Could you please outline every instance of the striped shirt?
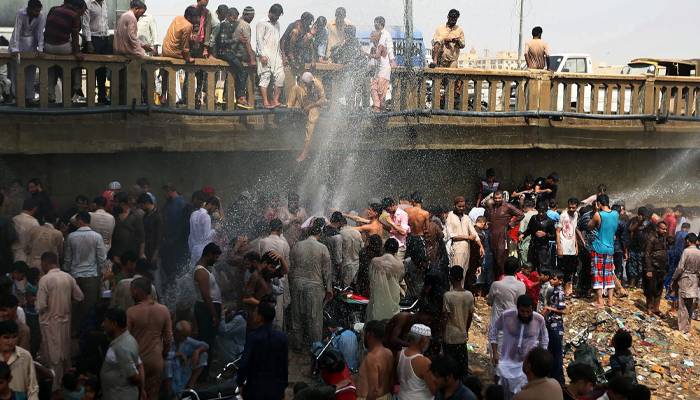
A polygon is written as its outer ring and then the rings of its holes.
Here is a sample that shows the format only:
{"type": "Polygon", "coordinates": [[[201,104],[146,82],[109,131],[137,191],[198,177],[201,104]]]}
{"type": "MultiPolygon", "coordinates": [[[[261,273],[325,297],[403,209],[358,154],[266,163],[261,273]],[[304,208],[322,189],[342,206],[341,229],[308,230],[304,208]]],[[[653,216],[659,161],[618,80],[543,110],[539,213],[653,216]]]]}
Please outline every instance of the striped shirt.
{"type": "Polygon", "coordinates": [[[81,28],[81,19],[79,13],[71,7],[66,5],[52,7],[47,16],[44,34],[45,43],[53,45],[61,45],[67,43],[71,40],[71,35],[78,35],[81,28]]]}

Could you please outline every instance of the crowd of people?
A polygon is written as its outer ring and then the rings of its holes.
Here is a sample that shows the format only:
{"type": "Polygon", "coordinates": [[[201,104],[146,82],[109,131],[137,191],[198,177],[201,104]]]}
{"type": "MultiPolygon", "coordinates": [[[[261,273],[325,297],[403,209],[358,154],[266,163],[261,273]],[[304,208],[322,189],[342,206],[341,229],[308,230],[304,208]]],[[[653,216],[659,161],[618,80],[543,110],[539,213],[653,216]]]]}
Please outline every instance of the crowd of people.
{"type": "MultiPolygon", "coordinates": [[[[310,215],[294,192],[283,203],[277,195],[257,199],[247,190],[225,207],[210,185],[194,192],[188,202],[171,183],[164,186],[160,201],[145,177],[129,188],[113,181],[94,199],[80,194],[70,207],[59,208],[39,179],[13,183],[0,193],[0,266],[0,336],[4,360],[0,364],[0,394],[10,391],[20,398],[106,398],[168,398],[186,389],[205,385],[221,366],[240,358],[237,380],[245,399],[282,399],[288,385],[289,365],[309,367],[309,352],[331,338],[335,358],[330,372],[322,367],[323,380],[336,384],[337,395],[385,399],[397,394],[399,399],[550,398],[594,399],[604,395],[617,399],[642,399],[648,391],[635,381],[632,335],[620,329],[610,341],[617,353],[610,359],[609,386],[598,387],[599,378],[591,365],[575,362],[565,367],[563,360],[566,306],[571,297],[594,298],[590,307],[603,307],[641,285],[647,300],[647,312],[658,315],[663,290],[678,315],[678,328],[688,335],[697,306],[700,248],[682,207],[657,212],[651,207],[639,207],[636,215],[628,215],[622,200],[611,204],[604,184],[587,200],[568,199],[565,210],[557,210],[558,174],[524,181],[523,186],[506,191],[490,168],[479,184],[473,204],[461,195],[454,198],[452,210],[424,205],[420,193],[373,200],[360,212],[328,210],[326,215],[310,215]],[[483,391],[477,378],[470,373],[468,343],[477,298],[482,295],[491,308],[488,339],[496,384],[483,391]],[[349,290],[370,300],[356,322],[364,321],[360,340],[345,316],[329,308],[335,297],[349,290]],[[417,308],[401,311],[401,300],[416,298],[417,308]]],[[[297,394],[323,389],[300,385],[297,394]]]]}

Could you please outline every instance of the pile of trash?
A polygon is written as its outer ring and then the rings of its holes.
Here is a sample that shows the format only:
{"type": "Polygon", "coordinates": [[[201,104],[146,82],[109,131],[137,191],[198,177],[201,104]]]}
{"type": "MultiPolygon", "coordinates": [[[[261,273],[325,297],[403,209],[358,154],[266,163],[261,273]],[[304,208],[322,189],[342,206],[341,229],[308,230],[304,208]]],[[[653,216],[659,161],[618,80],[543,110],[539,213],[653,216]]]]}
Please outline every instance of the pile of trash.
{"type": "MultiPolygon", "coordinates": [[[[594,325],[585,339],[587,343],[597,349],[602,366],[607,370],[610,356],[615,352],[610,343],[615,332],[621,328],[631,332],[633,339],[633,353],[635,357],[638,383],[649,386],[655,399],[700,399],[700,352],[697,347],[700,333],[700,324],[694,321],[693,336],[682,335],[677,329],[677,321],[675,317],[662,317],[650,316],[643,312],[644,306],[644,298],[641,290],[629,290],[629,297],[616,299],[615,306],[598,309],[587,299],[567,299],[567,313],[565,317],[565,343],[582,336],[586,329],[594,325]]],[[[492,382],[493,373],[487,355],[487,333],[490,308],[482,298],[477,300],[477,315],[469,335],[470,355],[470,369],[485,382],[492,382]]],[[[565,354],[564,365],[568,365],[573,359],[573,349],[565,354]]],[[[669,305],[664,301],[661,310],[668,315],[669,305]]]]}

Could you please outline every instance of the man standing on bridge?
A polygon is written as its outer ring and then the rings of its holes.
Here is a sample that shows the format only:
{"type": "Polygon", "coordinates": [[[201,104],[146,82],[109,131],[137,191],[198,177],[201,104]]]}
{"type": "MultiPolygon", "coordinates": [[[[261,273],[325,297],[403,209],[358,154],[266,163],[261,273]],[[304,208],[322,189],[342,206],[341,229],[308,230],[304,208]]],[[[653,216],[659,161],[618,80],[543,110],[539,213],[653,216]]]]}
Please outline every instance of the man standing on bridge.
{"type": "MultiPolygon", "coordinates": [[[[26,8],[20,9],[17,13],[15,25],[9,44],[9,52],[13,54],[21,52],[35,52],[39,53],[44,51],[44,28],[46,21],[46,17],[42,12],[42,3],[38,0],[29,0],[26,8]]],[[[24,83],[25,87],[24,95],[26,100],[31,102],[35,101],[35,90],[34,85],[36,72],[36,68],[30,68],[26,70],[24,83]]],[[[18,82],[16,80],[16,68],[14,68],[14,63],[9,63],[10,68],[10,76],[12,81],[13,95],[16,95],[16,90],[18,82]]]]}
{"type": "Polygon", "coordinates": [[[433,39],[433,51],[432,53],[433,61],[430,65],[431,68],[438,67],[457,68],[460,50],[465,47],[465,39],[463,29],[457,25],[457,21],[460,15],[459,11],[455,9],[451,9],[448,14],[446,24],[439,26],[436,30],[433,39]]]}
{"type": "Polygon", "coordinates": [[[532,33],[533,39],[525,45],[524,57],[529,69],[547,69],[549,66],[549,61],[550,49],[548,44],[542,40],[543,29],[538,26],[532,29],[532,33]]]}

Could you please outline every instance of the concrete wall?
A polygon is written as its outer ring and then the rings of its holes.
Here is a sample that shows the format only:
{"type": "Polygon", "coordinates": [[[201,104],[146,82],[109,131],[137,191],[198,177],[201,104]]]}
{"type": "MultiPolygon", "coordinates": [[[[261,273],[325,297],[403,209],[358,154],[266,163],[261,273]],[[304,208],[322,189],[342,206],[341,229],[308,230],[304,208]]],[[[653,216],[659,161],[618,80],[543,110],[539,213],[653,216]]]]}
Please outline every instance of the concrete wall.
{"type": "Polygon", "coordinates": [[[98,195],[111,180],[119,180],[126,187],[142,176],[149,178],[158,197],[162,198],[161,184],[172,181],[186,195],[205,185],[213,185],[227,202],[244,190],[254,193],[285,193],[291,190],[300,192],[311,203],[320,198],[334,198],[337,206],[360,207],[370,198],[377,198],[420,190],[428,204],[449,204],[453,196],[463,194],[473,198],[478,178],[487,167],[493,167],[506,188],[510,189],[521,182],[524,175],[545,176],[555,170],[561,177],[559,202],[570,196],[585,197],[593,193],[598,183],[606,183],[613,198],[626,198],[629,207],[651,202],[657,205],[700,205],[700,171],[697,167],[700,150],[458,150],[454,151],[386,151],[351,153],[349,160],[345,153],[329,153],[301,166],[294,161],[296,152],[217,152],[182,153],[136,152],[96,155],[0,155],[0,183],[5,184],[16,177],[24,181],[37,176],[43,179],[52,195],[63,204],[68,204],[76,194],[98,195]]]}

